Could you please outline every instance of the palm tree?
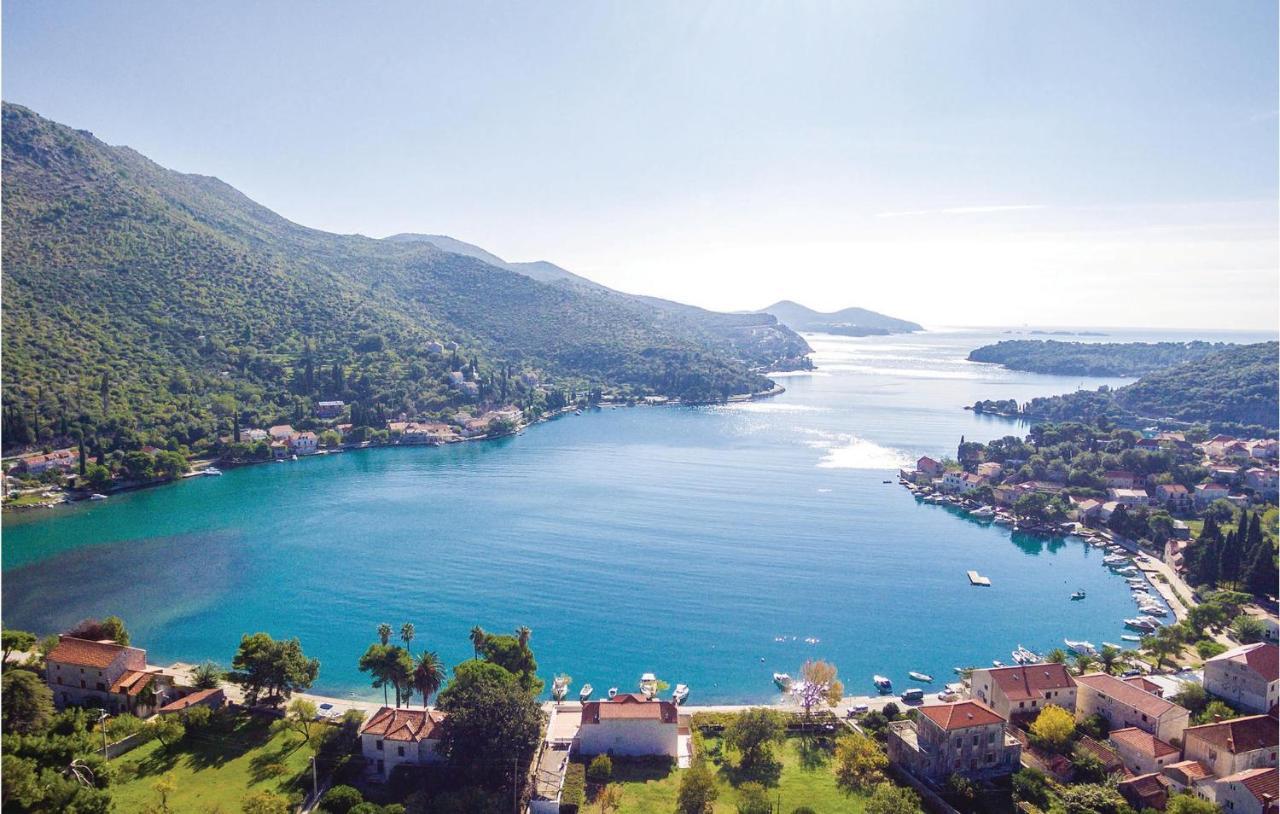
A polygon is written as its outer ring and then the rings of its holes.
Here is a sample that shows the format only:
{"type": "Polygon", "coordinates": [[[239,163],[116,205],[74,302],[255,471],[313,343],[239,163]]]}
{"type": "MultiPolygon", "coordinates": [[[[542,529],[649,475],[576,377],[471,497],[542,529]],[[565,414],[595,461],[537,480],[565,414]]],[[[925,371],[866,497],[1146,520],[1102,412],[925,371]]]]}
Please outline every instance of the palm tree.
{"type": "Polygon", "coordinates": [[[1121,656],[1120,650],[1105,644],[1100,652],[1100,660],[1104,673],[1113,674],[1121,656]]]}
{"type": "Polygon", "coordinates": [[[471,629],[469,636],[470,640],[473,645],[474,658],[478,659],[480,655],[480,650],[484,643],[486,636],[485,632],[481,626],[477,625],[471,629]]]}
{"type": "Polygon", "coordinates": [[[378,625],[377,631],[381,644],[385,646],[389,643],[390,638],[392,634],[392,626],[385,622],[378,625]]]}
{"type": "Polygon", "coordinates": [[[1083,674],[1089,671],[1093,664],[1095,658],[1085,653],[1077,653],[1074,658],[1075,666],[1079,674],[1083,674]]]}
{"type": "Polygon", "coordinates": [[[402,626],[400,632],[400,637],[405,643],[406,649],[411,653],[411,643],[415,635],[415,628],[412,622],[405,622],[402,626]]]}
{"type": "Polygon", "coordinates": [[[527,626],[521,626],[517,631],[520,648],[527,649],[529,640],[531,636],[531,629],[527,626]]]}
{"type": "Polygon", "coordinates": [[[413,684],[422,696],[424,708],[428,705],[431,696],[439,690],[444,680],[444,671],[438,655],[432,651],[424,650],[419,656],[413,675],[413,684]]]}

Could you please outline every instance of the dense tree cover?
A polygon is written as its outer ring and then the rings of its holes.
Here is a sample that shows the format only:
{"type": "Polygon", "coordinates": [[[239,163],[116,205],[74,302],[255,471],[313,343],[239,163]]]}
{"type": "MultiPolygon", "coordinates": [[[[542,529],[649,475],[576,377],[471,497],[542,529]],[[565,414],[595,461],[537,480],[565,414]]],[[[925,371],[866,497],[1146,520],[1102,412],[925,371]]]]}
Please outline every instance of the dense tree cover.
{"type": "Polygon", "coordinates": [[[481,638],[478,650],[480,657],[489,662],[499,665],[515,676],[525,690],[536,696],[540,692],[544,683],[537,675],[537,663],[530,646],[531,630],[522,626],[514,635],[492,634],[481,631],[481,638]]]}
{"type": "Polygon", "coordinates": [[[773,745],[782,742],[786,733],[785,721],[778,711],[762,707],[755,707],[742,712],[734,717],[723,733],[724,744],[738,754],[738,770],[744,777],[764,776],[776,763],[773,753],[773,745]]]}
{"type": "Polygon", "coordinates": [[[771,386],[749,367],[760,360],[711,340],[694,315],[670,313],[624,295],[551,285],[428,245],[323,233],[288,222],[214,178],[169,172],[127,148],[109,147],[88,134],[43,119],[23,107],[3,105],[5,355],[3,416],[5,449],[84,442],[89,456],[136,451],[147,443],[176,452],[206,449],[239,427],[308,420],[318,399],[344,399],[371,425],[397,414],[438,415],[474,401],[446,384],[449,370],[464,370],[480,389],[478,400],[537,408],[569,391],[604,386],[632,394],[659,393],[696,401],[713,401],[771,386]],[[517,374],[539,370],[552,381],[552,396],[535,389],[517,374]],[[432,353],[434,341],[459,344],[461,350],[432,353]]]}
{"type": "Polygon", "coordinates": [[[1232,346],[1226,343],[1212,343],[1203,341],[1144,343],[1093,343],[1052,340],[1006,340],[970,351],[968,361],[998,364],[1008,369],[1060,375],[1135,377],[1198,359],[1232,346]]]}
{"type": "MultiPolygon", "coordinates": [[[[106,763],[97,750],[100,745],[99,735],[90,731],[94,716],[82,710],[74,709],[47,717],[38,727],[26,732],[11,730],[6,723],[3,734],[3,810],[25,814],[107,814],[112,807],[108,791],[110,776],[106,763]]],[[[27,673],[39,680],[39,676],[19,668],[5,670],[4,695],[12,688],[10,674],[27,673]]]]}
{"type": "Polygon", "coordinates": [[[517,677],[499,665],[490,662],[470,660],[458,665],[450,682],[438,697],[437,708],[448,714],[442,723],[440,750],[454,769],[473,783],[487,789],[509,787],[513,767],[527,765],[541,737],[542,713],[533,695],[523,687],[517,677]]]}
{"type": "Polygon", "coordinates": [[[1247,595],[1261,596],[1274,595],[1280,575],[1277,565],[1276,545],[1272,535],[1264,532],[1260,512],[1243,511],[1235,527],[1224,530],[1213,515],[1207,516],[1201,531],[1193,545],[1188,546],[1185,554],[1187,583],[1197,586],[1232,588],[1247,595]]]}
{"type": "Polygon", "coordinates": [[[1072,421],[1143,424],[1162,420],[1206,424],[1215,431],[1274,433],[1280,423],[1280,342],[1268,342],[1249,345],[1231,346],[1186,363],[1152,372],[1132,384],[1116,389],[1107,388],[1033,399],[1021,409],[1026,417],[1055,421],[1072,421]]]}
{"type": "Polygon", "coordinates": [[[78,638],[94,641],[111,640],[120,645],[128,646],[130,642],[130,637],[123,621],[120,617],[112,615],[101,620],[95,619],[85,619],[69,630],[66,635],[78,638]]]}
{"type": "Polygon", "coordinates": [[[3,732],[26,734],[42,731],[46,728],[53,717],[54,711],[52,692],[41,676],[30,670],[14,668],[4,670],[0,680],[0,718],[3,724],[3,732]]]}
{"type": "Polygon", "coordinates": [[[308,689],[318,676],[320,665],[319,660],[306,658],[297,638],[276,641],[267,633],[260,632],[244,636],[232,663],[233,672],[228,675],[229,679],[243,688],[249,702],[254,703],[265,698],[271,698],[277,702],[289,698],[293,692],[308,689]]]}

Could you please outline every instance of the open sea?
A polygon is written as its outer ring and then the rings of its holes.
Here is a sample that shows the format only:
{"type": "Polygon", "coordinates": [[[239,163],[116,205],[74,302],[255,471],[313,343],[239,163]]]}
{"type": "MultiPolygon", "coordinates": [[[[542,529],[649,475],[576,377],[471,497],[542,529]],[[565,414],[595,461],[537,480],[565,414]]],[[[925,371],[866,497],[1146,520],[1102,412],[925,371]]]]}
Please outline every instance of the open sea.
{"type": "MultiPolygon", "coordinates": [[[[89,616],[121,615],[153,663],[214,659],[227,666],[243,633],[264,630],[278,637],[297,636],[322,665],[316,692],[376,697],[355,664],[381,622],[416,624],[415,650],[427,645],[451,665],[471,656],[470,627],[506,632],[527,624],[544,679],[566,671],[578,686],[634,688],[642,671],[691,686],[691,703],[764,702],[776,697],[770,676],[818,656],[836,663],[849,694],[872,694],[871,675],[884,673],[903,689],[910,669],[934,675],[936,687],[952,678],[952,666],[1006,661],[1018,643],[1043,652],[1069,638],[1119,642],[1123,619],[1136,611],[1123,580],[1102,567],[1102,553],[1079,542],[1025,537],[913,499],[896,481],[896,470],[921,455],[953,455],[961,436],[979,441],[1026,431],[1015,422],[962,410],[980,398],[1029,398],[1127,381],[1016,373],[964,360],[968,350],[1010,336],[998,330],[941,330],[884,337],[809,336],[819,370],[777,376],[788,392],[772,399],[729,406],[607,409],[540,424],[509,440],[448,446],[377,449],[261,465],[48,511],[6,515],[3,524],[3,614],[5,626],[53,633],[89,616]],[[973,588],[965,577],[969,568],[991,577],[993,588],[973,588]],[[1089,598],[1073,603],[1067,596],[1083,587],[1089,598]]],[[[1273,336],[1201,332],[1187,335],[1111,330],[1097,342],[1196,338],[1256,342],[1273,336]]]]}

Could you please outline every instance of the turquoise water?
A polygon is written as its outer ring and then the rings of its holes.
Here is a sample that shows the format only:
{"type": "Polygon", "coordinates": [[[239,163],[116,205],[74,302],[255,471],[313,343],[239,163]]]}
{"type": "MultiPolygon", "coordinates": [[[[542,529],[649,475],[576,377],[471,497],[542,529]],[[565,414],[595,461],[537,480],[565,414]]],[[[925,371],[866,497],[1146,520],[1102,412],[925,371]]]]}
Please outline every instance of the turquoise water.
{"type": "Polygon", "coordinates": [[[1101,566],[1101,553],[1078,543],[1019,537],[915,500],[892,480],[898,466],[922,454],[952,455],[961,435],[982,440],[1022,430],[1005,419],[978,417],[960,407],[979,398],[1025,398],[1121,382],[1015,373],[962,361],[966,351],[1002,335],[956,331],[865,339],[813,336],[818,372],[781,377],[789,392],[772,400],[723,407],[614,409],[563,418],[499,442],[357,452],[247,468],[51,512],[4,519],[3,608],[5,625],[51,632],[89,616],[120,614],[155,662],[212,658],[227,664],[245,631],[300,637],[306,651],[323,662],[317,690],[374,697],[355,664],[380,623],[415,622],[418,640],[454,664],[470,655],[467,632],[475,623],[499,632],[528,624],[544,676],[563,671],[598,687],[633,687],[642,671],[691,685],[696,702],[762,701],[772,697],[771,673],[795,670],[809,656],[835,661],[850,692],[870,692],[873,672],[906,686],[908,669],[949,678],[952,666],[1006,660],[1016,644],[1047,650],[1065,637],[1116,641],[1133,606],[1123,582],[1101,566]],[[994,588],[970,588],[967,568],[992,577],[994,588]],[[1085,602],[1067,601],[1077,587],[1089,591],[1085,602]]]}

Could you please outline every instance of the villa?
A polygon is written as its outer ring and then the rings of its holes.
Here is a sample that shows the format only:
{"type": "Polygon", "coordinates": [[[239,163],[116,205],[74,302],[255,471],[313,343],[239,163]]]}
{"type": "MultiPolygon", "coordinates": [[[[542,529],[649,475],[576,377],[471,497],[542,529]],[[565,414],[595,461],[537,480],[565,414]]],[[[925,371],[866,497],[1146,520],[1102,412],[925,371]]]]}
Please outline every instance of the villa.
{"type": "Polygon", "coordinates": [[[399,708],[383,706],[361,728],[359,734],[362,754],[381,780],[388,780],[395,767],[402,765],[419,766],[442,762],[445,757],[437,751],[441,733],[441,723],[446,715],[435,710],[399,708]]]}
{"type": "Polygon", "coordinates": [[[1194,491],[1196,505],[1202,507],[1211,504],[1213,501],[1226,498],[1230,493],[1228,488],[1220,484],[1214,483],[1203,483],[1195,486],[1194,491]]]}
{"type": "Polygon", "coordinates": [[[1261,768],[1277,768],[1277,720],[1269,716],[1256,715],[1187,728],[1183,737],[1183,755],[1185,759],[1199,761],[1215,776],[1222,778],[1250,769],[1261,768]]]}
{"type": "Polygon", "coordinates": [[[1230,650],[1207,660],[1204,665],[1204,687],[1210,693],[1245,711],[1260,713],[1270,712],[1280,701],[1280,646],[1261,642],[1230,650]]]}
{"type": "Polygon", "coordinates": [[[1192,498],[1186,487],[1180,484],[1159,484],[1154,489],[1154,499],[1159,505],[1167,507],[1177,512],[1190,511],[1192,504],[1192,498]]]}
{"type": "Polygon", "coordinates": [[[289,440],[289,448],[292,453],[298,455],[308,455],[316,453],[318,449],[318,438],[314,432],[306,431],[295,433],[289,440]]]}
{"type": "Polygon", "coordinates": [[[895,721],[889,726],[887,747],[890,761],[922,779],[941,784],[953,773],[972,779],[983,779],[1008,775],[1020,769],[1021,743],[1005,730],[1006,719],[982,702],[969,700],[946,704],[921,706],[916,720],[895,721]]]}
{"type": "Polygon", "coordinates": [[[52,692],[55,705],[60,709],[71,705],[102,708],[112,713],[130,713],[145,717],[176,695],[172,677],[160,670],[147,665],[146,650],[117,644],[110,640],[94,641],[60,634],[59,642],[46,658],[46,682],[52,692]]]}
{"type": "Polygon", "coordinates": [[[1055,705],[1073,713],[1076,706],[1076,682],[1064,665],[1051,663],[1041,664],[974,670],[971,679],[973,697],[989,706],[1000,716],[1011,721],[1020,718],[1034,718],[1044,706],[1055,705]]]}
{"type": "Polygon", "coordinates": [[[1076,720],[1083,720],[1095,714],[1102,716],[1114,728],[1135,727],[1166,742],[1180,739],[1188,724],[1189,714],[1186,709],[1115,677],[1104,673],[1090,673],[1076,677],[1077,691],[1076,720]]]}
{"type": "Polygon", "coordinates": [[[1165,766],[1178,762],[1181,756],[1178,748],[1146,732],[1134,727],[1129,727],[1112,731],[1108,739],[1128,770],[1137,775],[1160,772],[1165,766]]]}
{"type": "Polygon", "coordinates": [[[278,441],[288,442],[291,437],[295,434],[294,428],[290,425],[275,425],[269,428],[267,432],[273,440],[278,441]]]}
{"type": "Polygon", "coordinates": [[[681,727],[677,707],[673,702],[646,698],[639,693],[620,694],[610,700],[592,701],[583,704],[577,744],[579,752],[584,755],[608,754],[631,757],[644,756],[667,756],[677,760],[680,754],[681,727]]]}
{"type": "Polygon", "coordinates": [[[1132,508],[1149,506],[1150,502],[1150,498],[1145,490],[1130,488],[1110,488],[1107,495],[1117,504],[1132,508]]]}

